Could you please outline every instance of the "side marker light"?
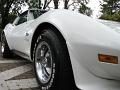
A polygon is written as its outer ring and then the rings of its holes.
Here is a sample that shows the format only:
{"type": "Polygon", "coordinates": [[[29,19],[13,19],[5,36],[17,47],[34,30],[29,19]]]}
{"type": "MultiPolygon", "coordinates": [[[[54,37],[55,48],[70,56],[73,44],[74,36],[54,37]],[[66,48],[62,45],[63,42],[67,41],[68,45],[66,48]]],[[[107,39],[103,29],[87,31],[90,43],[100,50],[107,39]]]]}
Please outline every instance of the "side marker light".
{"type": "Polygon", "coordinates": [[[102,54],[98,54],[98,58],[100,62],[112,63],[113,64],[118,64],[118,57],[116,56],[108,55],[102,54]]]}

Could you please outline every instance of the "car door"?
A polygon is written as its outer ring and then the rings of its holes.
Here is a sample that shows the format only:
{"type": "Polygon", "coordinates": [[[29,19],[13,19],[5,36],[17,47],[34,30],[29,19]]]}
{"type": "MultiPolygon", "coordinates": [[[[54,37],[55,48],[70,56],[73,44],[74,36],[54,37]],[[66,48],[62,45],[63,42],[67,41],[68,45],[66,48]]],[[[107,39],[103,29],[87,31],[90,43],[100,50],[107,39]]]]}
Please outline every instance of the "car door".
{"type": "Polygon", "coordinates": [[[17,51],[22,52],[26,54],[27,53],[29,53],[29,49],[28,51],[29,47],[28,45],[29,45],[28,39],[27,41],[26,36],[28,36],[27,32],[26,34],[27,30],[28,24],[29,23],[27,19],[27,16],[28,12],[26,12],[24,13],[23,14],[19,16],[19,20],[18,21],[15,25],[13,32],[12,30],[13,34],[12,32],[12,38],[14,41],[13,49],[17,51]]]}

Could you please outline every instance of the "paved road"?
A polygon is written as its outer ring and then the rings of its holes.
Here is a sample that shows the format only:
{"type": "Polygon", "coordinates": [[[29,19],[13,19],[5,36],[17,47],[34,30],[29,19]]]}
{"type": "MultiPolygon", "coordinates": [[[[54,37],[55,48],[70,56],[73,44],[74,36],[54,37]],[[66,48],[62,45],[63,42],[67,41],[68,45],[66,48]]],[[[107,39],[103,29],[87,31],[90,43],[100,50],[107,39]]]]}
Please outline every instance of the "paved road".
{"type": "Polygon", "coordinates": [[[1,53],[0,54],[0,90],[39,90],[38,85],[35,78],[33,67],[32,63],[29,62],[29,61],[22,58],[15,56],[17,57],[6,59],[2,58],[1,53]]]}

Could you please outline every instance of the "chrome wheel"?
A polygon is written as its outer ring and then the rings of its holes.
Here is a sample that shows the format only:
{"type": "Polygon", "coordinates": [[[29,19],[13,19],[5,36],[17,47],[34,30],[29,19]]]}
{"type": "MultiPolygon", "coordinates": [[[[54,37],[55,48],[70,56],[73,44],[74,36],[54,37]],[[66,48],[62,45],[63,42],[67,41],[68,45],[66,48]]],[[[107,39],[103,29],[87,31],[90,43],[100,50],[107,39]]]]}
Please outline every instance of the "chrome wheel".
{"type": "Polygon", "coordinates": [[[51,78],[52,74],[52,69],[53,67],[52,62],[53,64],[52,57],[51,50],[49,45],[44,41],[43,41],[39,43],[36,50],[35,57],[35,65],[38,78],[43,84],[48,83],[51,78]]]}

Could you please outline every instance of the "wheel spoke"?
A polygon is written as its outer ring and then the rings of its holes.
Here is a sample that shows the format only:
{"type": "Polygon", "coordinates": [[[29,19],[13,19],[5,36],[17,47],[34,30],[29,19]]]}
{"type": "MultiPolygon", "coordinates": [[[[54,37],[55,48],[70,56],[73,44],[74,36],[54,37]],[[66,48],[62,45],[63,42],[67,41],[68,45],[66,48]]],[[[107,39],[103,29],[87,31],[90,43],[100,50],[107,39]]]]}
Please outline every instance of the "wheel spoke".
{"type": "Polygon", "coordinates": [[[46,71],[50,76],[51,70],[51,69],[46,67],[46,71]]]}
{"type": "Polygon", "coordinates": [[[35,58],[36,62],[36,70],[38,74],[38,76],[41,82],[43,83],[47,83],[51,77],[52,75],[52,58],[51,51],[49,45],[45,42],[41,42],[38,46],[38,47],[36,51],[36,56],[35,54],[36,60],[35,58]]]}
{"type": "Polygon", "coordinates": [[[47,68],[42,65],[43,71],[45,78],[48,78],[50,75],[47,71],[46,69],[47,68]]]}
{"type": "Polygon", "coordinates": [[[45,55],[46,58],[50,57],[50,51],[48,50],[45,55]]]}

